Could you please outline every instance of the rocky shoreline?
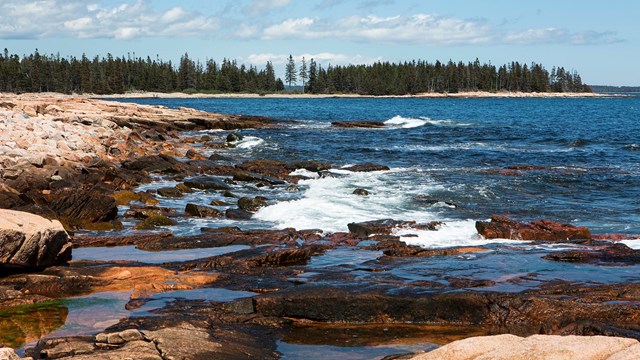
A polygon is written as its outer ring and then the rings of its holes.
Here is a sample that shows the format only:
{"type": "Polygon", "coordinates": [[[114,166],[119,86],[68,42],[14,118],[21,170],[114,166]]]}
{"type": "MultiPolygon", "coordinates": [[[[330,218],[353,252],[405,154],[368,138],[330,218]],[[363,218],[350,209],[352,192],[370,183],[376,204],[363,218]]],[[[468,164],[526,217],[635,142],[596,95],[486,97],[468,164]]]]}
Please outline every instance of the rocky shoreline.
{"type": "MultiPolygon", "coordinates": [[[[35,358],[145,358],[154,359],[183,358],[279,358],[276,343],[285,338],[316,337],[318,342],[353,341],[354,335],[365,345],[412,337],[415,333],[450,334],[442,337],[424,335],[428,342],[441,345],[470,336],[499,334],[598,335],[640,339],[640,284],[605,285],[550,281],[530,290],[518,292],[495,291],[496,281],[442,274],[438,281],[408,280],[392,274],[394,267],[431,258],[461,256],[487,251],[485,247],[457,247],[433,250],[405,244],[395,232],[398,228],[437,232],[442,224],[427,218],[423,223],[391,219],[349,224],[349,233],[326,233],[319,229],[241,229],[236,227],[204,228],[198,235],[181,236],[161,231],[180,217],[215,217],[246,220],[270,201],[260,189],[293,190],[303,175],[291,175],[298,169],[324,177],[332,166],[305,158],[289,161],[220,159],[215,150],[232,147],[239,136],[234,129],[286,127],[286,122],[271,118],[216,114],[183,108],[176,109],[56,95],[0,95],[0,200],[2,221],[15,217],[21,220],[0,222],[3,242],[0,251],[0,329],[5,347],[18,348],[30,343],[25,355],[35,358]],[[252,295],[227,301],[178,298],[141,316],[123,318],[102,327],[97,335],[43,338],[64,324],[68,312],[60,300],[100,292],[128,292],[125,308],[133,310],[143,308],[164,292],[220,288],[252,295]],[[152,264],[136,260],[70,260],[70,249],[126,247],[161,253],[199,249],[222,249],[218,255],[152,264]],[[191,203],[181,212],[157,206],[159,197],[179,197],[192,192],[216,192],[225,195],[225,203],[191,203]],[[374,257],[355,266],[310,267],[310,262],[335,250],[370,252],[374,257]],[[139,185],[155,180],[159,175],[174,180],[177,185],[152,191],[135,191],[139,185]],[[234,187],[250,184],[252,196],[235,197],[234,187]],[[222,129],[226,131],[202,135],[185,135],[185,131],[222,129]],[[25,212],[43,217],[30,222],[19,216],[25,212]],[[40,251],[45,237],[54,253],[40,251]],[[85,235],[86,230],[100,231],[101,236],[85,235]],[[35,224],[32,231],[19,223],[35,224]],[[27,249],[31,255],[14,256],[27,249]],[[71,237],[60,235],[63,226],[71,237]],[[9,250],[8,243],[20,246],[9,250]],[[129,232],[111,233],[126,228],[129,232]]],[[[521,224],[502,216],[494,216],[490,222],[478,222],[475,227],[483,237],[529,240],[544,243],[580,244],[586,247],[553,254],[549,261],[601,264],[640,264],[640,252],[614,242],[616,236],[593,235],[585,228],[544,220],[521,224]]],[[[350,171],[384,171],[384,165],[366,163],[353,166],[350,171]]],[[[526,274],[506,281],[526,281],[526,274]]]]}

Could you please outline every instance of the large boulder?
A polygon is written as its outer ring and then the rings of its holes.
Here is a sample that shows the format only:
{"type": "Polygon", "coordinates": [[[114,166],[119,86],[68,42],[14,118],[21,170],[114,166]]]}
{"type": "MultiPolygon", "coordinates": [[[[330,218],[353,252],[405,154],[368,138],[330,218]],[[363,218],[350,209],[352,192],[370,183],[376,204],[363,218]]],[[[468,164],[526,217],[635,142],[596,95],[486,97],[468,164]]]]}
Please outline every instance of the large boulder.
{"type": "Polygon", "coordinates": [[[474,337],[456,341],[427,353],[415,356],[412,360],[459,359],[577,359],[637,359],[640,354],[640,344],[636,339],[614,337],[596,336],[569,336],[535,335],[525,338],[507,334],[493,336],[474,337]]]}
{"type": "Polygon", "coordinates": [[[59,221],[52,221],[39,216],[28,213],[10,210],[0,210],[0,269],[19,270],[41,269],[47,267],[64,263],[71,260],[71,253],[72,245],[68,235],[59,221]]]}
{"type": "Polygon", "coordinates": [[[554,242],[580,240],[588,240],[592,239],[589,229],[585,227],[578,227],[568,224],[564,224],[548,220],[541,220],[528,223],[521,223],[513,221],[507,217],[494,215],[489,222],[476,221],[476,228],[479,234],[488,239],[501,238],[508,239],[527,240],[550,241],[554,242]]]}
{"type": "Polygon", "coordinates": [[[117,204],[110,192],[99,186],[95,186],[88,189],[66,189],[48,196],[50,200],[49,204],[49,208],[55,212],[64,223],[71,228],[84,228],[91,224],[113,221],[117,217],[118,211],[117,204]]]}

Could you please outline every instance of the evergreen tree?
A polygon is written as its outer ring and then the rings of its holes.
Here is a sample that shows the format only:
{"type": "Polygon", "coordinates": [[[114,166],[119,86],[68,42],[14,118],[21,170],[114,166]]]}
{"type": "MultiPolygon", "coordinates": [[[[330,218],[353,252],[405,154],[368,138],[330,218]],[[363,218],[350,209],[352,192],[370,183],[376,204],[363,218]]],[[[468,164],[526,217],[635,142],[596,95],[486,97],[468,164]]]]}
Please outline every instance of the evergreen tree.
{"type": "Polygon", "coordinates": [[[299,71],[299,75],[302,80],[303,91],[304,93],[305,84],[306,80],[308,77],[308,70],[306,60],[304,56],[302,58],[301,65],[299,71]]]}
{"type": "Polygon", "coordinates": [[[290,89],[292,85],[292,83],[296,83],[297,79],[296,65],[292,55],[290,55],[286,66],[285,73],[285,79],[290,89]]]}

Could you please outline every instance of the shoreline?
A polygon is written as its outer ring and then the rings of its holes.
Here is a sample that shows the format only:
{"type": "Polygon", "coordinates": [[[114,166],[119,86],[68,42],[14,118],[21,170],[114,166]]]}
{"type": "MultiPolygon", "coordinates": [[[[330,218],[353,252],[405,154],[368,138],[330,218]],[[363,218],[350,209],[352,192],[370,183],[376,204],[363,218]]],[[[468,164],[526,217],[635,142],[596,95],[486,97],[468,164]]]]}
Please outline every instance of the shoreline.
{"type": "Polygon", "coordinates": [[[340,94],[288,94],[284,93],[270,94],[234,93],[208,94],[203,93],[189,94],[178,92],[169,93],[151,92],[132,92],[121,94],[95,95],[86,94],[78,96],[102,99],[129,98],[133,99],[148,98],[174,98],[187,99],[191,98],[196,99],[203,98],[274,98],[279,99],[294,98],[307,99],[340,98],[422,98],[426,99],[449,98],[596,98],[629,97],[629,95],[619,94],[587,93],[577,93],[573,92],[559,93],[555,92],[543,93],[533,92],[529,93],[525,92],[489,92],[480,91],[476,92],[440,93],[425,93],[410,95],[380,95],[340,94]]]}

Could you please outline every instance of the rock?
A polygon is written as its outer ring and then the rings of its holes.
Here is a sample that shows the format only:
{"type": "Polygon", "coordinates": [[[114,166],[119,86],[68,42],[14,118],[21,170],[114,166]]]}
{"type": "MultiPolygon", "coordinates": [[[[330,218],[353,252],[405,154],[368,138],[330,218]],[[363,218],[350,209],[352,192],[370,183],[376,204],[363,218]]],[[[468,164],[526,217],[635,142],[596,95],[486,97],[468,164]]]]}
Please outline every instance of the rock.
{"type": "Polygon", "coordinates": [[[410,358],[414,360],[458,359],[462,360],[481,359],[493,359],[497,360],[518,359],[540,360],[549,359],[583,359],[587,360],[614,359],[634,359],[630,355],[639,355],[640,343],[634,339],[599,336],[570,336],[536,335],[524,338],[508,334],[491,336],[474,337],[456,341],[429,352],[410,358]]]}
{"type": "Polygon", "coordinates": [[[242,210],[253,212],[257,211],[261,208],[267,206],[268,199],[264,197],[258,196],[257,197],[251,198],[247,197],[243,197],[238,200],[238,207],[242,210]]]}
{"type": "Polygon", "coordinates": [[[36,359],[56,359],[72,357],[75,359],[77,356],[91,354],[95,351],[94,343],[87,338],[57,338],[40,340],[35,347],[29,351],[36,359]]]}
{"type": "Polygon", "coordinates": [[[363,164],[359,164],[344,168],[344,170],[346,170],[356,172],[364,172],[383,171],[387,171],[391,169],[388,166],[371,163],[361,163],[363,164]]]}
{"type": "Polygon", "coordinates": [[[184,181],[184,185],[189,186],[187,187],[203,190],[230,190],[231,188],[226,184],[222,181],[211,177],[197,177],[184,181]]]}
{"type": "Polygon", "coordinates": [[[236,142],[241,140],[245,138],[241,135],[237,133],[231,133],[227,135],[226,140],[228,142],[236,142]]]}
{"type": "Polygon", "coordinates": [[[184,196],[184,192],[179,189],[176,187],[166,187],[164,188],[160,188],[156,190],[157,194],[164,197],[174,198],[178,198],[184,196]]]}
{"type": "Polygon", "coordinates": [[[130,329],[115,333],[103,333],[97,334],[95,339],[97,343],[104,343],[112,345],[120,345],[129,342],[134,341],[143,340],[143,335],[136,329],[130,329]]]}
{"type": "Polygon", "coordinates": [[[204,160],[207,158],[197,151],[193,149],[190,149],[186,152],[185,157],[192,160],[204,160]]]}
{"type": "Polygon", "coordinates": [[[249,182],[264,182],[273,185],[279,185],[287,183],[282,180],[273,177],[262,175],[255,173],[243,171],[239,171],[234,174],[233,179],[234,181],[249,182]]]}
{"type": "Polygon", "coordinates": [[[279,184],[284,183],[281,181],[290,179],[289,174],[291,170],[286,163],[280,161],[270,160],[250,160],[236,166],[237,169],[248,174],[258,180],[245,180],[248,181],[264,181],[275,184],[279,184]],[[255,174],[263,175],[262,178],[255,174]],[[281,182],[276,182],[275,180],[279,180],[281,182]]]}
{"type": "Polygon", "coordinates": [[[416,225],[416,221],[398,221],[391,219],[384,219],[382,220],[376,220],[358,223],[349,223],[348,228],[350,232],[359,236],[366,238],[373,234],[391,234],[395,228],[406,227],[410,227],[416,225]]]}
{"type": "Polygon", "coordinates": [[[151,230],[155,229],[160,226],[172,226],[177,224],[175,221],[163,215],[151,215],[135,226],[134,225],[134,229],[139,230],[151,230]]]}
{"type": "Polygon", "coordinates": [[[24,270],[39,269],[68,262],[71,258],[72,245],[66,232],[60,222],[48,220],[39,216],[27,213],[9,210],[0,210],[0,269],[24,270]]]}
{"type": "Polygon", "coordinates": [[[94,223],[114,221],[118,213],[117,203],[112,196],[108,195],[103,189],[97,186],[87,189],[66,189],[56,193],[47,196],[50,200],[48,207],[57,214],[62,222],[73,228],[82,228],[87,224],[94,223]]]}
{"type": "Polygon", "coordinates": [[[248,211],[240,209],[227,209],[225,213],[225,214],[228,219],[239,220],[247,220],[251,219],[252,215],[252,213],[248,211]]]}
{"type": "Polygon", "coordinates": [[[128,205],[130,202],[135,201],[139,201],[140,199],[140,195],[139,195],[133,191],[129,190],[122,190],[124,191],[119,191],[114,193],[113,196],[114,200],[115,200],[117,205],[128,205]]]}
{"type": "Polygon", "coordinates": [[[212,206],[228,206],[232,204],[230,204],[220,200],[215,200],[215,199],[210,202],[211,207],[212,206]]]}
{"type": "Polygon", "coordinates": [[[321,163],[314,160],[306,160],[304,161],[298,161],[287,164],[287,167],[292,170],[301,169],[305,169],[312,172],[318,172],[325,171],[331,169],[331,164],[321,163]]]}
{"type": "Polygon", "coordinates": [[[589,230],[585,227],[576,227],[572,225],[559,223],[548,220],[535,221],[528,224],[515,222],[506,217],[493,215],[490,223],[480,221],[476,222],[476,228],[479,234],[488,239],[500,238],[509,239],[547,241],[558,242],[574,240],[589,240],[592,238],[589,230]]]}
{"type": "Polygon", "coordinates": [[[368,191],[364,189],[358,188],[359,189],[355,189],[352,194],[362,196],[368,196],[369,194],[369,192],[368,191]]]}
{"type": "Polygon", "coordinates": [[[161,154],[162,155],[150,155],[131,160],[126,160],[122,162],[122,166],[124,169],[136,171],[156,172],[167,173],[181,173],[184,169],[184,164],[170,156],[161,154]]]}
{"type": "Polygon", "coordinates": [[[620,263],[633,264],[640,263],[640,250],[635,250],[630,248],[624,244],[619,243],[617,244],[613,244],[601,249],[591,250],[574,250],[551,253],[543,257],[545,259],[564,262],[589,263],[620,263]]]}
{"type": "Polygon", "coordinates": [[[12,348],[4,347],[5,348],[0,348],[0,360],[21,360],[22,358],[16,354],[14,350],[12,348]]]}
{"type": "Polygon", "coordinates": [[[192,216],[204,218],[208,217],[213,218],[222,217],[223,213],[216,209],[210,207],[193,204],[190,203],[186,205],[185,212],[192,216]]]}
{"type": "Polygon", "coordinates": [[[334,127],[345,128],[382,128],[386,126],[383,122],[373,121],[342,121],[340,122],[333,122],[330,124],[334,127]]]}

